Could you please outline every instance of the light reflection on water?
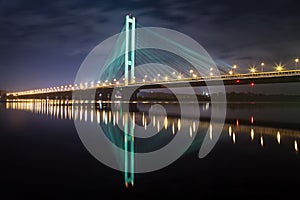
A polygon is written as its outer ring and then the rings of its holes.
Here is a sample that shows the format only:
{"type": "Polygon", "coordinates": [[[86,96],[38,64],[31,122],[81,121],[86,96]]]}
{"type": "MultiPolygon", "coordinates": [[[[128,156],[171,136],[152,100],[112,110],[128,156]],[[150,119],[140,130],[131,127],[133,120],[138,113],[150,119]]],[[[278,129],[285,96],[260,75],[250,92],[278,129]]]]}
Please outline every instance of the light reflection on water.
{"type": "MultiPolygon", "coordinates": [[[[95,119],[98,124],[102,123],[106,124],[110,123],[114,126],[124,126],[124,111],[122,116],[119,111],[112,112],[109,105],[102,109],[96,104],[88,102],[80,102],[74,105],[70,102],[57,100],[35,99],[30,100],[21,100],[7,101],[4,108],[11,110],[20,110],[32,112],[32,113],[46,115],[52,118],[70,120],[76,120],[93,123],[95,119]]],[[[239,119],[236,119],[235,122],[224,124],[224,130],[228,130],[229,137],[232,137],[233,143],[236,143],[238,133],[244,134],[249,133],[251,142],[255,139],[255,135],[258,134],[260,139],[260,145],[263,146],[263,134],[274,136],[278,144],[281,144],[282,137],[294,138],[293,147],[294,145],[294,150],[298,150],[298,145],[297,140],[300,136],[300,131],[291,129],[277,128],[261,126],[254,126],[254,120],[255,116],[250,116],[250,123],[246,124],[240,124],[239,119]]],[[[140,126],[144,127],[146,131],[148,126],[157,127],[157,131],[162,129],[166,130],[171,126],[172,134],[176,134],[176,130],[180,131],[182,128],[187,129],[191,136],[196,132],[196,119],[190,118],[182,118],[174,116],[174,112],[172,116],[154,115],[153,115],[151,119],[145,111],[141,112],[136,111],[130,113],[134,129],[137,121],[141,122],[140,126]]],[[[206,121],[201,120],[200,129],[209,129],[209,136],[212,140],[213,134],[213,125],[206,121]]],[[[209,108],[209,103],[205,103],[203,109],[208,110],[209,108]]]]}
{"type": "MultiPolygon", "coordinates": [[[[191,137],[195,134],[202,135],[208,130],[210,140],[214,139],[214,126],[220,125],[216,123],[211,123],[207,120],[201,120],[193,118],[193,116],[187,116],[183,118],[176,116],[176,105],[166,105],[166,107],[171,107],[167,115],[155,114],[150,117],[147,111],[151,104],[140,104],[136,105],[135,110],[129,113],[116,111],[115,113],[111,111],[112,104],[98,104],[94,102],[86,102],[84,101],[73,104],[69,101],[51,100],[41,99],[43,100],[22,100],[6,101],[5,108],[9,110],[19,110],[31,112],[35,114],[45,115],[50,117],[50,119],[73,120],[78,120],[87,123],[96,123],[102,126],[125,127],[132,127],[134,130],[136,126],[141,126],[146,130],[149,128],[154,128],[158,131],[168,134],[171,138],[179,131],[183,129],[188,133],[187,137],[191,137]],[[128,126],[128,117],[132,118],[132,124],[128,126]],[[199,127],[195,126],[199,123],[199,127]],[[173,111],[172,106],[175,107],[173,111]]],[[[293,128],[276,126],[272,126],[272,118],[269,123],[267,118],[261,123],[261,115],[256,118],[257,110],[252,113],[247,113],[248,117],[237,115],[232,115],[237,112],[235,107],[232,113],[229,108],[228,118],[223,128],[223,136],[229,137],[233,144],[238,144],[240,138],[247,135],[249,143],[256,143],[258,148],[266,148],[269,143],[273,143],[289,145],[291,150],[295,152],[299,152],[298,142],[300,135],[300,131],[293,128]],[[266,126],[264,123],[266,120],[266,126]]],[[[129,168],[125,173],[125,185],[134,184],[133,167],[132,158],[129,157],[125,164],[129,168]]],[[[210,106],[209,102],[202,105],[203,116],[209,115],[210,106]]],[[[245,104],[241,109],[245,114],[245,104]]],[[[125,141],[130,141],[125,133],[125,141]]],[[[277,122],[277,117],[273,124],[277,122]]],[[[133,145],[134,138],[131,141],[133,145]]],[[[194,105],[187,105],[191,107],[194,105]]],[[[267,115],[270,116],[269,112],[267,115]]]]}

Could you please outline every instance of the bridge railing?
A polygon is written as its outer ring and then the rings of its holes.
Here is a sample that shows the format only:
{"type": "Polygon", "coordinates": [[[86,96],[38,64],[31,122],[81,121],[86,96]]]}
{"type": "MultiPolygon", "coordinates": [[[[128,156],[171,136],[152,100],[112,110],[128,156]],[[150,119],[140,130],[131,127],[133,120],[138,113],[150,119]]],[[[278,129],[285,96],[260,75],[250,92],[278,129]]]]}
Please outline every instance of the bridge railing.
{"type": "Polygon", "coordinates": [[[203,77],[183,77],[179,79],[171,79],[171,78],[167,80],[160,79],[162,80],[150,81],[152,80],[147,81],[131,83],[130,85],[136,85],[149,84],[174,82],[178,82],[197,81],[218,80],[225,80],[249,78],[259,78],[274,77],[291,76],[300,75],[300,70],[286,70],[284,71],[265,72],[247,73],[243,74],[221,75],[214,75],[203,77]]]}

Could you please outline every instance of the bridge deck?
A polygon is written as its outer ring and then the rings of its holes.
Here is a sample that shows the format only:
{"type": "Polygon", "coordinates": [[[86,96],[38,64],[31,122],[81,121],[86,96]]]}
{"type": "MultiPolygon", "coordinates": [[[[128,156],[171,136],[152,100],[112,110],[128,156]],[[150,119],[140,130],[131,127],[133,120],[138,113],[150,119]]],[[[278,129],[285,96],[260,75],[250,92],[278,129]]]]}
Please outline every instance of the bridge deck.
{"type": "Polygon", "coordinates": [[[277,83],[300,82],[300,70],[285,70],[287,71],[273,72],[262,72],[243,74],[224,75],[200,77],[175,79],[162,80],[154,81],[148,81],[138,82],[132,83],[126,86],[117,82],[115,84],[111,83],[107,84],[103,83],[89,86],[85,85],[84,87],[72,85],[67,86],[63,87],[57,87],[42,89],[37,89],[24,91],[12,92],[7,93],[7,98],[19,98],[26,97],[34,95],[43,95],[63,94],[67,95],[71,97],[73,91],[79,91],[100,89],[105,90],[111,90],[116,87],[126,88],[127,87],[134,87],[144,89],[156,88],[171,87],[186,87],[188,82],[192,87],[210,85],[222,85],[220,84],[229,85],[256,84],[277,83]]]}

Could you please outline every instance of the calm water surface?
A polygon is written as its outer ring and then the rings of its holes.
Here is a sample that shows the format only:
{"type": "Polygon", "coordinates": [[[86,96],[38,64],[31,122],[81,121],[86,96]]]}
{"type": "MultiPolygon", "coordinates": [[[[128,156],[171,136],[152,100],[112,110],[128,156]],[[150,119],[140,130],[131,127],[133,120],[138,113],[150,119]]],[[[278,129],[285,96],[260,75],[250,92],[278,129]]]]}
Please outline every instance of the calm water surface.
{"type": "MultiPolygon", "coordinates": [[[[179,105],[172,103],[162,104],[168,112],[167,116],[160,114],[149,116],[148,111],[151,105],[139,103],[132,105],[131,113],[121,112],[112,112],[110,108],[116,104],[94,104],[62,105],[58,102],[35,101],[23,102],[1,102],[0,117],[1,195],[8,199],[36,198],[41,199],[62,199],[69,198],[98,199],[121,196],[125,199],[129,198],[150,199],[164,197],[190,196],[195,195],[200,199],[226,198],[225,197],[252,199],[262,198],[299,196],[300,160],[298,150],[300,143],[300,103],[229,103],[227,109],[227,114],[222,134],[212,151],[203,159],[198,159],[198,152],[207,130],[212,130],[210,137],[214,137],[213,133],[214,127],[209,124],[210,104],[205,103],[197,105],[187,104],[185,109],[193,109],[193,106],[200,106],[201,119],[196,118],[192,115],[179,120],[179,105]],[[135,151],[146,152],[160,148],[169,143],[178,130],[184,130],[188,133],[186,137],[196,134],[194,142],[185,154],[172,164],[158,171],[142,174],[134,174],[134,187],[126,186],[126,174],[109,168],[98,161],[86,150],[78,136],[73,120],[77,120],[83,123],[98,123],[112,141],[121,133],[117,126],[123,123],[125,115],[134,116],[136,125],[148,129],[152,127],[160,130],[157,135],[148,140],[135,140],[135,151]],[[199,127],[194,127],[199,123],[199,127]]],[[[118,143],[122,147],[122,137],[118,143]]]]}

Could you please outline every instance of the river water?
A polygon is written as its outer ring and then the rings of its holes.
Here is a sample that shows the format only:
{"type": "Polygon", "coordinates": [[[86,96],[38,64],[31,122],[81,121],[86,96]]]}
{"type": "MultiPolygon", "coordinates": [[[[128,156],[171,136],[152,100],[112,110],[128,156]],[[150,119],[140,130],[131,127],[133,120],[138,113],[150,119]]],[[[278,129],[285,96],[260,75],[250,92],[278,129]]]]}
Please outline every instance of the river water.
{"type": "MultiPolygon", "coordinates": [[[[148,113],[149,109],[154,103],[131,103],[129,112],[121,111],[122,103],[85,103],[75,105],[67,104],[57,101],[37,100],[1,102],[0,113],[1,192],[3,196],[10,199],[19,198],[55,199],[70,198],[95,199],[108,198],[119,196],[125,198],[154,199],[152,198],[187,196],[195,195],[203,199],[232,197],[249,199],[254,198],[287,197],[293,195],[299,195],[300,161],[298,150],[300,143],[300,104],[287,102],[241,103],[228,103],[226,117],[221,134],[214,147],[205,157],[200,159],[198,154],[205,137],[213,140],[215,127],[209,120],[211,109],[211,103],[185,104],[183,109],[192,110],[197,105],[201,114],[201,118],[190,115],[180,116],[180,105],[172,102],[159,103],[165,109],[167,113],[148,113]],[[183,155],[171,164],[157,171],[146,173],[131,174],[131,168],[127,169],[125,173],[110,168],[100,162],[86,149],[77,132],[74,121],[87,125],[95,124],[102,128],[106,136],[118,146],[124,150],[124,136],[122,129],[127,118],[134,119],[135,126],[133,132],[138,130],[157,130],[157,135],[144,139],[134,139],[134,151],[140,153],[158,150],[171,142],[179,132],[186,134],[185,138],[193,138],[193,143],[183,155]]],[[[122,158],[120,164],[125,164],[122,158]]]]}

